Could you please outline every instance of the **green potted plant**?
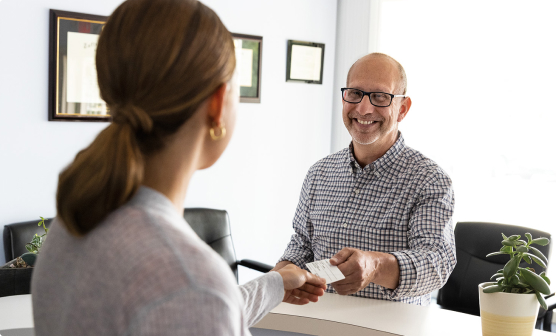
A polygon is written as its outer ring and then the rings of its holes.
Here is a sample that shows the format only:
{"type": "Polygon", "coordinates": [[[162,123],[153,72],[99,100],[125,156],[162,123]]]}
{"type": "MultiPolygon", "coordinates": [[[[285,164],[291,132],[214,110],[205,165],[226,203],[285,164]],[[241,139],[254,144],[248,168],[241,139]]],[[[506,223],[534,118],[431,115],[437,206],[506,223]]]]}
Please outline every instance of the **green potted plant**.
{"type": "Polygon", "coordinates": [[[521,240],[521,235],[514,235],[507,237],[502,233],[502,247],[499,251],[488,254],[487,257],[498,255],[508,255],[510,259],[505,265],[503,269],[498,270],[491,278],[495,282],[486,282],[479,285],[479,296],[483,336],[494,335],[532,335],[540,305],[547,310],[547,305],[543,296],[550,294],[550,280],[546,275],[544,271],[537,275],[532,267],[519,267],[523,259],[528,264],[535,263],[546,269],[548,261],[544,254],[532,245],[538,245],[545,246],[549,244],[549,239],[544,237],[533,239],[530,233],[525,234],[527,241],[521,240]]]}
{"type": "Polygon", "coordinates": [[[28,252],[10,261],[3,266],[0,267],[0,297],[5,296],[22,294],[26,294],[30,293],[30,285],[33,268],[39,252],[46,238],[48,231],[45,222],[45,218],[41,217],[41,220],[38,224],[38,226],[43,226],[45,233],[41,235],[35,234],[29,243],[25,246],[28,252]]]}

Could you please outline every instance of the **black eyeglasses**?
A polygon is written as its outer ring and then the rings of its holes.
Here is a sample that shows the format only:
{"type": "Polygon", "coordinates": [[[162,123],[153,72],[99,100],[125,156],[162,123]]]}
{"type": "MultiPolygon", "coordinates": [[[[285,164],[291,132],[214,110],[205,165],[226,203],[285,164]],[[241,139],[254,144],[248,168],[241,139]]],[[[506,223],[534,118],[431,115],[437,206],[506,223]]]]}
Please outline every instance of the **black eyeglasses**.
{"type": "Polygon", "coordinates": [[[342,99],[347,102],[356,104],[361,102],[364,96],[369,96],[369,99],[372,105],[379,107],[386,107],[390,106],[393,98],[396,97],[408,97],[405,95],[396,95],[388,93],[380,92],[366,92],[358,89],[350,88],[341,88],[342,94],[342,99]]]}

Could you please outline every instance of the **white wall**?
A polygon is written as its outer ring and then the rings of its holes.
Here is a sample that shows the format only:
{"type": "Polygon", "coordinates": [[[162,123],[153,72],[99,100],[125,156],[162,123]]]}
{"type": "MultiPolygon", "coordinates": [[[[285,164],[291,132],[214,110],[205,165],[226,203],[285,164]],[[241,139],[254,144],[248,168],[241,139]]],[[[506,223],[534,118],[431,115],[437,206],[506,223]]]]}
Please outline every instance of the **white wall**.
{"type": "MultiPolygon", "coordinates": [[[[251,258],[273,264],[283,251],[292,232],[291,224],[303,178],[310,165],[329,153],[332,112],[332,92],[336,23],[336,0],[270,1],[246,0],[208,0],[204,3],[215,10],[229,30],[233,32],[263,36],[262,75],[262,102],[258,104],[240,104],[236,132],[228,149],[214,167],[197,173],[190,186],[185,205],[228,209],[231,218],[237,258],[251,258]],[[306,40],[325,44],[323,85],[314,85],[285,82],[286,44],[288,39],[306,40]]],[[[0,0],[0,231],[5,224],[55,215],[55,194],[58,172],[105,127],[105,123],[47,122],[48,44],[48,9],[56,9],[102,15],[109,15],[121,1],[116,0],[76,1],[64,0],[0,0]]],[[[240,283],[252,277],[251,273],[240,274],[240,283]]],[[[4,259],[2,246],[0,250],[0,261],[4,259]]]]}

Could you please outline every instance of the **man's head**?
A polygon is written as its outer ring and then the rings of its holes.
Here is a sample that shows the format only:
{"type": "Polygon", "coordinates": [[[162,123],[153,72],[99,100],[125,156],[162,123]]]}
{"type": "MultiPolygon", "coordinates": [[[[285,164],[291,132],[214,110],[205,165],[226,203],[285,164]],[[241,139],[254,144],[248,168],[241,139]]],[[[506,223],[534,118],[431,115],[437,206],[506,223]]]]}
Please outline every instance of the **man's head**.
{"type": "MultiPolygon", "coordinates": [[[[360,103],[350,103],[343,100],[343,121],[356,144],[364,146],[372,146],[375,150],[386,152],[395,142],[397,138],[398,125],[405,117],[411,105],[410,97],[393,97],[389,106],[383,107],[376,106],[371,103],[370,96],[366,94],[360,103]]],[[[360,90],[366,92],[380,92],[395,95],[405,95],[407,84],[405,72],[402,66],[390,56],[379,53],[372,53],[361,58],[353,64],[348,73],[346,87],[360,90]]],[[[387,100],[391,97],[386,95],[387,100]]]]}

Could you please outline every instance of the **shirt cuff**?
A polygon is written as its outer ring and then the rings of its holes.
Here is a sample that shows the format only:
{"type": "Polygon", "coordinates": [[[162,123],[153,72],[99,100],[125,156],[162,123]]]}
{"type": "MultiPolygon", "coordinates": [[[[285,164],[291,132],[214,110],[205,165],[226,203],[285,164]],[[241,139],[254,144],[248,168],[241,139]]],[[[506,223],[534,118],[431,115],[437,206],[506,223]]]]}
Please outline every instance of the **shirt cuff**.
{"type": "Polygon", "coordinates": [[[271,293],[269,293],[271,296],[271,300],[272,304],[271,305],[272,309],[282,302],[284,298],[285,292],[283,278],[277,271],[272,271],[267,273],[269,284],[269,288],[271,288],[271,293]]]}
{"type": "Polygon", "coordinates": [[[412,296],[408,294],[410,294],[416,282],[416,272],[411,258],[407,254],[402,251],[395,252],[391,252],[390,254],[394,255],[398,261],[399,267],[399,283],[397,289],[390,289],[384,288],[386,296],[390,299],[394,299],[406,296],[412,296]]]}
{"type": "Polygon", "coordinates": [[[310,262],[313,260],[308,261],[304,258],[298,254],[294,252],[286,252],[278,261],[278,263],[282,261],[289,261],[291,262],[302,269],[308,270],[306,266],[306,263],[310,262]]]}

